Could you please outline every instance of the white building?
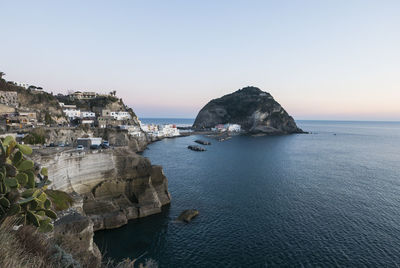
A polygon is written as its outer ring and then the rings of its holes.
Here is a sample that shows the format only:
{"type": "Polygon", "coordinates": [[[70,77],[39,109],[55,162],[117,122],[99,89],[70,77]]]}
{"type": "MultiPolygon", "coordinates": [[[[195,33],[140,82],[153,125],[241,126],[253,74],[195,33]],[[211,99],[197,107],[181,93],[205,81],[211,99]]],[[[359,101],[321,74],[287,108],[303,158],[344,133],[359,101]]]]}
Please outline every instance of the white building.
{"type": "Polygon", "coordinates": [[[177,129],[176,125],[168,124],[166,125],[162,125],[159,127],[159,131],[161,134],[162,135],[166,137],[170,137],[179,136],[180,134],[179,130],[177,129]]]}
{"type": "Polygon", "coordinates": [[[13,83],[18,86],[23,87],[26,89],[28,89],[30,85],[26,83],[16,82],[13,83]]]}
{"type": "Polygon", "coordinates": [[[81,116],[83,118],[95,118],[96,116],[94,112],[88,111],[81,111],[80,117],[81,116]]]}
{"type": "Polygon", "coordinates": [[[63,112],[65,113],[68,118],[73,119],[81,117],[81,111],[77,109],[69,108],[68,109],[64,109],[63,112]]]}
{"type": "Polygon", "coordinates": [[[238,124],[227,124],[227,127],[226,127],[229,132],[240,132],[241,130],[241,126],[238,124]]]}
{"type": "Polygon", "coordinates": [[[214,127],[215,128],[211,128],[212,131],[219,132],[226,132],[224,131],[233,132],[240,132],[241,130],[241,125],[237,124],[233,124],[227,123],[229,124],[219,124],[214,127]]]}
{"type": "Polygon", "coordinates": [[[143,131],[147,133],[152,132],[154,132],[158,131],[158,125],[152,124],[142,124],[140,121],[140,125],[143,131]]]}
{"type": "Polygon", "coordinates": [[[88,148],[93,145],[100,146],[102,143],[102,138],[98,137],[90,137],[88,138],[79,138],[77,139],[77,143],[78,145],[82,145],[83,147],[88,148]]]}
{"type": "Polygon", "coordinates": [[[127,112],[123,111],[119,111],[117,112],[112,112],[109,114],[115,118],[113,119],[120,120],[126,120],[131,119],[131,115],[127,112]]]}
{"type": "Polygon", "coordinates": [[[129,112],[123,111],[112,111],[105,109],[104,108],[101,112],[101,115],[104,116],[110,116],[114,118],[116,120],[126,120],[131,119],[131,116],[129,112]]]}
{"type": "Polygon", "coordinates": [[[127,130],[129,135],[136,137],[139,137],[143,135],[143,132],[141,128],[137,126],[127,125],[120,125],[119,128],[122,129],[127,130]]]}
{"type": "Polygon", "coordinates": [[[170,124],[163,125],[147,124],[141,124],[141,126],[142,130],[151,136],[160,138],[167,137],[172,137],[179,136],[180,134],[179,130],[177,129],[176,125],[170,124]]]}
{"type": "Polygon", "coordinates": [[[94,120],[92,119],[83,119],[81,122],[82,125],[86,125],[84,124],[89,125],[94,125],[94,120]]]}

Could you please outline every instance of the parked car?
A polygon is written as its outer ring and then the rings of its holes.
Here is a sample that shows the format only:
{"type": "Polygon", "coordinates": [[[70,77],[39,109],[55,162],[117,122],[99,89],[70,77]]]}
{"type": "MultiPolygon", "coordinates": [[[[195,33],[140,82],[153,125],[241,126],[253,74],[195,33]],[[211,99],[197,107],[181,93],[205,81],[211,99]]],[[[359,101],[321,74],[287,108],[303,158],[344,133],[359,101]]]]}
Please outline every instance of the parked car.
{"type": "Polygon", "coordinates": [[[90,149],[99,149],[100,147],[100,145],[92,145],[91,144],[90,149]]]}
{"type": "Polygon", "coordinates": [[[83,151],[84,149],[83,145],[78,145],[76,148],[77,151],[83,151]]]}
{"type": "Polygon", "coordinates": [[[110,146],[108,141],[103,141],[101,145],[102,148],[108,149],[110,146]]]}

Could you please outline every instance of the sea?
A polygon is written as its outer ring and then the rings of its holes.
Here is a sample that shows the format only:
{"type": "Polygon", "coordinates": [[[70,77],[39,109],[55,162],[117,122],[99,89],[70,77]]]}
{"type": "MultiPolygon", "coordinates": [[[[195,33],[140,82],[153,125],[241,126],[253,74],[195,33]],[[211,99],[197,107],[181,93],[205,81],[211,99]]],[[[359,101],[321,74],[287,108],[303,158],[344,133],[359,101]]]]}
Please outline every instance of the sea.
{"type": "MultiPolygon", "coordinates": [[[[229,140],[220,142],[210,137],[192,136],[162,140],[150,145],[143,155],[151,160],[153,164],[162,165],[168,179],[172,202],[160,214],[132,221],[127,225],[117,229],[96,232],[95,241],[106,256],[118,261],[128,258],[137,259],[137,263],[150,260],[163,267],[400,267],[400,122],[302,121],[297,121],[298,126],[310,133],[281,136],[236,136],[229,140]],[[175,221],[183,209],[198,209],[200,214],[188,224],[175,221]],[[186,149],[197,139],[203,139],[211,142],[204,152],[197,152],[186,149]]],[[[154,123],[192,124],[194,119],[167,119],[155,122],[153,118],[154,123]]]]}

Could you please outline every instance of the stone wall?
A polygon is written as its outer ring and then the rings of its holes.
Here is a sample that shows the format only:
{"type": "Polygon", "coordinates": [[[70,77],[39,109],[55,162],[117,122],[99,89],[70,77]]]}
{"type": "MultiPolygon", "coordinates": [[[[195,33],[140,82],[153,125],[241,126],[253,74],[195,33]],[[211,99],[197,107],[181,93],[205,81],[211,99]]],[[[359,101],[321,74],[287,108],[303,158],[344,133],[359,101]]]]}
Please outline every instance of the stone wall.
{"type": "Polygon", "coordinates": [[[18,96],[17,92],[13,91],[0,91],[0,104],[2,104],[13,107],[18,107],[18,96]]]}

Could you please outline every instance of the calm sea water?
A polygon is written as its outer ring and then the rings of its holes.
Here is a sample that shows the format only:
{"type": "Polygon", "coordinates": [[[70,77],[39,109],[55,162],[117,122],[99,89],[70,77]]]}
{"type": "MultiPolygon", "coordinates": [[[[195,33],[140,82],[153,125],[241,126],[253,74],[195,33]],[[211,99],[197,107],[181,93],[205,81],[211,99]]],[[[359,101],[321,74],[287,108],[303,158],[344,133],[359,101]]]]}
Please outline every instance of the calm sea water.
{"type": "Polygon", "coordinates": [[[134,258],[146,253],[142,259],[152,258],[162,267],[253,267],[286,266],[326,267],[339,266],[356,267],[363,266],[388,267],[400,265],[400,123],[360,122],[298,121],[299,126],[313,134],[269,137],[238,136],[224,142],[209,139],[212,143],[206,152],[194,152],[185,148],[199,137],[195,136],[164,140],[153,144],[143,153],[155,164],[163,165],[173,199],[171,205],[160,214],[134,221],[119,229],[98,232],[94,240],[109,256],[118,260],[128,257],[134,258]],[[189,224],[177,223],[175,219],[183,209],[196,208],[201,214],[189,224]]]}
{"type": "Polygon", "coordinates": [[[140,118],[141,122],[147,124],[174,124],[180,126],[192,126],[194,122],[194,119],[186,118],[140,118]]]}

